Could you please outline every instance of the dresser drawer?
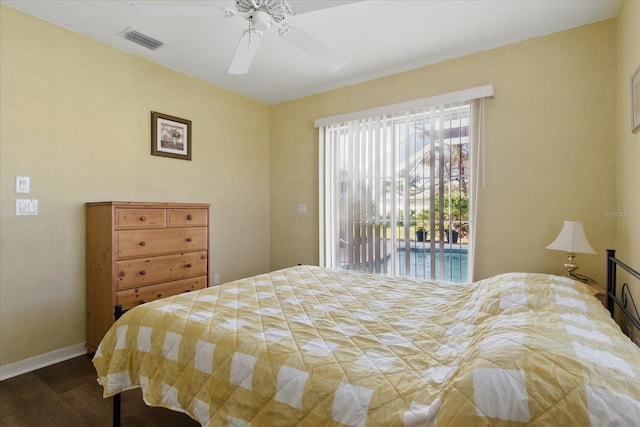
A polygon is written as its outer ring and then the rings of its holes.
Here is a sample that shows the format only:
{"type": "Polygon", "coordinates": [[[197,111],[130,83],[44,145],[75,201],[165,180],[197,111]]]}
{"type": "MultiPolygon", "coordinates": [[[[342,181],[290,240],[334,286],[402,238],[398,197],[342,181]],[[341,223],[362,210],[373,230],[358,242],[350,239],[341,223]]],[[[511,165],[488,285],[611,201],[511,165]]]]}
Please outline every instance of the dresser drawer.
{"type": "Polygon", "coordinates": [[[162,298],[187,292],[206,288],[207,276],[202,276],[193,278],[169,282],[146,286],[125,290],[115,292],[116,300],[116,304],[122,305],[124,310],[134,307],[141,304],[162,298]]]}
{"type": "Polygon", "coordinates": [[[159,228],[164,228],[166,224],[166,209],[125,208],[117,208],[115,211],[115,229],[122,229],[159,228]]]}
{"type": "Polygon", "coordinates": [[[116,232],[116,255],[118,259],[139,257],[204,250],[208,250],[208,229],[203,227],[194,227],[190,228],[176,228],[149,230],[128,230],[116,232]]]}
{"type": "Polygon", "coordinates": [[[207,270],[208,252],[205,251],[180,254],[160,256],[149,258],[134,259],[116,262],[116,274],[118,278],[117,289],[124,289],[144,285],[189,277],[207,275],[207,270]]]}
{"type": "Polygon", "coordinates": [[[168,210],[168,227],[173,227],[207,226],[208,222],[208,209],[188,208],[175,208],[168,210]]]}

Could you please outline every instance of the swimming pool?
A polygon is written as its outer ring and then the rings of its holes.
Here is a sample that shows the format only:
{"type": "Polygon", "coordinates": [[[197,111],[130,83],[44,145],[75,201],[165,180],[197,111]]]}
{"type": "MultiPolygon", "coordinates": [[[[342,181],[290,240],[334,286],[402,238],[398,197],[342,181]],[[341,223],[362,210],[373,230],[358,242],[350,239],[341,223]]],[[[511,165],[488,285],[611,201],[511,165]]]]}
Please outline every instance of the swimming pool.
{"type": "MultiPolygon", "coordinates": [[[[441,254],[440,250],[436,250],[435,254],[436,274],[435,276],[437,280],[442,280],[458,282],[467,282],[468,250],[457,248],[443,248],[444,260],[444,277],[440,278],[440,260],[441,254]]],[[[429,249],[415,248],[411,248],[409,252],[409,277],[427,279],[431,279],[431,253],[429,249]]],[[[406,276],[406,248],[398,248],[396,251],[396,268],[398,276],[406,276]]],[[[385,258],[379,261],[381,271],[391,271],[391,254],[385,258]],[[386,263],[387,269],[383,268],[386,263]]],[[[361,263],[360,268],[356,267],[354,270],[369,271],[369,264],[361,263]]],[[[344,263],[341,268],[349,270],[350,266],[344,263]]]]}
{"type": "MultiPolygon", "coordinates": [[[[467,282],[468,251],[465,249],[458,249],[448,248],[443,250],[444,260],[444,276],[442,280],[461,282],[467,282]]],[[[431,253],[429,249],[419,249],[411,248],[409,252],[410,273],[409,276],[419,278],[431,279],[431,253]]],[[[399,275],[406,275],[406,249],[397,249],[396,265],[399,270],[399,275]]],[[[440,260],[441,254],[438,249],[435,253],[436,274],[435,278],[440,279],[440,260]]],[[[390,255],[386,260],[390,262],[390,255]]]]}

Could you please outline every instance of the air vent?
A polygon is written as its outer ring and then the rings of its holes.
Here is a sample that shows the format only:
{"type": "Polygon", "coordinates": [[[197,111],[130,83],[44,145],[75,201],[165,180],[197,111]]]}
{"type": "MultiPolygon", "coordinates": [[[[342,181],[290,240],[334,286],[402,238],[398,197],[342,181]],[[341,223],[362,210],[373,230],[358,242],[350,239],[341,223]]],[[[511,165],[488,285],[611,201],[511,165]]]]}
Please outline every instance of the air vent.
{"type": "Polygon", "coordinates": [[[132,42],[151,50],[156,50],[165,44],[164,43],[130,28],[126,28],[123,32],[119,33],[126,39],[132,42]]]}

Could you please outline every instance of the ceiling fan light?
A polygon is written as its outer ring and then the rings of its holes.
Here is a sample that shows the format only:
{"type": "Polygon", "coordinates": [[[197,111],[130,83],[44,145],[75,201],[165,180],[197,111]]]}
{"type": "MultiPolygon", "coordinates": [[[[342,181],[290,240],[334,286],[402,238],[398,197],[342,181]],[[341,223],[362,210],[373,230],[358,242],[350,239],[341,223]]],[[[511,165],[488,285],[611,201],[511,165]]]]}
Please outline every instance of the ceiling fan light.
{"type": "Polygon", "coordinates": [[[265,32],[270,28],[271,24],[271,17],[265,12],[260,10],[256,10],[258,11],[253,12],[249,19],[251,23],[252,28],[257,31],[261,32],[265,32]]]}

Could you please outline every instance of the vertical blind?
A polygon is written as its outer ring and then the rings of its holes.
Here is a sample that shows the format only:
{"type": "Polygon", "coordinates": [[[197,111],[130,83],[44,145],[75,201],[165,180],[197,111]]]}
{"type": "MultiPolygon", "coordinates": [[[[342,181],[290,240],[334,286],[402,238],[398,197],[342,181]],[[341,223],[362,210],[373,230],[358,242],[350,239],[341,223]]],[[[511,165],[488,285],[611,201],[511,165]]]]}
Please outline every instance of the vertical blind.
{"type": "Polygon", "coordinates": [[[380,110],[358,113],[355,118],[341,117],[316,122],[320,130],[320,243],[321,265],[352,270],[438,279],[467,281],[470,270],[467,265],[472,223],[470,214],[471,176],[472,103],[468,101],[437,104],[432,104],[417,108],[385,112],[380,110]]]}

